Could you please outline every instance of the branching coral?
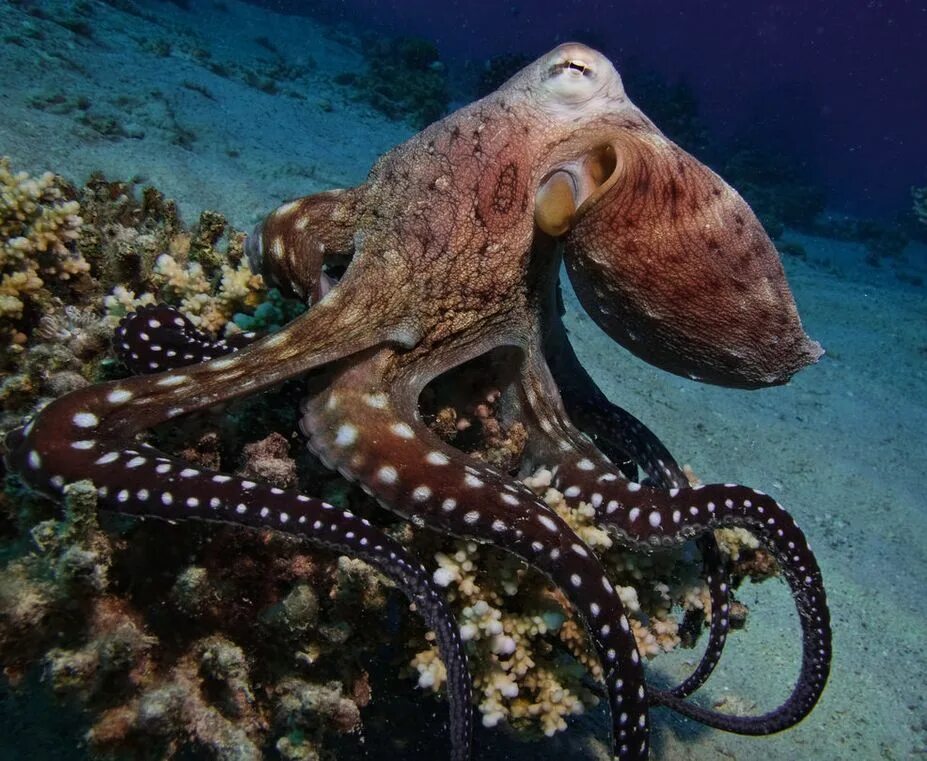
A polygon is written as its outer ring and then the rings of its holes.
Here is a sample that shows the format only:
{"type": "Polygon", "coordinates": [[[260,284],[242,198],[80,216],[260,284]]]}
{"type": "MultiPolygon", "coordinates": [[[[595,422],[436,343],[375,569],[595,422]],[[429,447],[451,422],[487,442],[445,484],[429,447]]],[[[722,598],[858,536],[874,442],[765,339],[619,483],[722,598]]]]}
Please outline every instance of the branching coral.
{"type": "Polygon", "coordinates": [[[197,326],[214,334],[274,329],[294,318],[303,308],[298,302],[284,299],[276,290],[266,293],[261,277],[251,274],[243,257],[243,234],[230,227],[222,215],[206,210],[189,230],[181,223],[174,203],[150,186],[138,191],[131,183],[113,182],[95,174],[82,188],[74,188],[50,173],[36,179],[11,172],[7,159],[0,160],[0,402],[0,429],[5,430],[32,404],[38,404],[93,381],[113,377],[121,370],[109,353],[109,341],[120,316],[141,306],[162,301],[180,306],[197,326]],[[100,299],[105,292],[106,315],[100,315],[100,299]]]}
{"type": "Polygon", "coordinates": [[[35,178],[24,172],[13,173],[8,159],[4,157],[0,159],[0,336],[9,351],[20,350],[27,340],[28,332],[56,293],[63,293],[80,286],[90,266],[75,248],[82,222],[77,201],[68,197],[69,188],[59,177],[49,172],[35,178]]]}
{"type": "Polygon", "coordinates": [[[145,305],[160,302],[176,304],[197,327],[215,336],[228,325],[231,332],[238,332],[238,326],[231,321],[234,314],[245,309],[252,309],[262,302],[264,290],[262,276],[251,273],[246,261],[241,261],[235,266],[222,264],[218,283],[214,285],[199,262],[179,261],[170,254],[161,254],[155,263],[149,283],[156,293],[146,291],[137,296],[132,291],[118,284],[105,300],[108,320],[114,326],[125,314],[145,305]]]}

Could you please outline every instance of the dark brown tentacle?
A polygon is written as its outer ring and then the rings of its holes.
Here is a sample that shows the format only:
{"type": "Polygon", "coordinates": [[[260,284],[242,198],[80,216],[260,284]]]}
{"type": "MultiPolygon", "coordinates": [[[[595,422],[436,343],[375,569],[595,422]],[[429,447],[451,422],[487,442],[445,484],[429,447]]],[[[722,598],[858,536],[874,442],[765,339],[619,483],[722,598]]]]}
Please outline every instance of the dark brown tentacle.
{"type": "Polygon", "coordinates": [[[585,623],[602,664],[610,700],[615,754],[623,761],[647,758],[649,730],[646,693],[641,662],[621,601],[592,552],[561,518],[525,487],[485,464],[453,449],[428,430],[418,417],[417,400],[392,391],[411,387],[407,379],[389,377],[396,355],[385,349],[365,361],[352,363],[318,395],[305,402],[301,428],[309,439],[310,447],[326,464],[360,485],[389,509],[416,523],[445,533],[491,543],[514,554],[545,573],[563,591],[585,623]]]}
{"type": "Polygon", "coordinates": [[[424,568],[370,524],[319,500],[218,473],[208,473],[169,458],[150,448],[132,448],[134,435],[158,423],[226,401],[255,393],[326,363],[391,340],[392,333],[382,315],[367,315],[368,321],[361,321],[351,308],[341,302],[342,294],[334,294],[282,330],[234,354],[176,371],[100,384],[73,392],[47,406],[26,428],[11,433],[7,440],[9,465],[31,486],[56,498],[65,484],[87,478],[96,482],[103,509],[175,520],[189,518],[240,523],[289,531],[370,561],[396,581],[435,630],[448,673],[454,759],[462,761],[470,757],[470,697],[468,676],[457,625],[424,568]]]}
{"type": "Polygon", "coordinates": [[[134,516],[231,523],[248,527],[273,529],[305,538],[313,544],[365,560],[394,581],[434,633],[447,673],[453,760],[466,761],[470,758],[472,712],[470,677],[457,623],[426,569],[399,544],[365,520],[321,500],[236,477],[191,467],[178,458],[171,458],[150,447],[124,448],[118,441],[102,439],[90,441],[83,436],[93,435],[87,395],[78,391],[47,406],[35,422],[10,434],[7,440],[7,465],[32,487],[60,500],[64,484],[88,478],[98,485],[99,509],[134,516]]]}
{"type": "Polygon", "coordinates": [[[180,311],[167,305],[160,304],[151,306],[143,306],[123,318],[114,334],[113,345],[119,357],[133,374],[151,374],[197,364],[238,351],[261,337],[253,332],[239,333],[226,338],[214,339],[196,328],[180,311]]]}
{"type": "MultiPolygon", "coordinates": [[[[793,692],[783,705],[757,718],[730,716],[697,707],[671,692],[652,691],[655,701],[712,727],[744,734],[770,734],[795,725],[810,712],[823,691],[828,676],[832,649],[828,609],[819,567],[803,535],[789,514],[768,496],[747,487],[730,484],[660,490],[629,481],[568,422],[556,394],[538,392],[553,384],[542,360],[535,351],[526,364],[526,402],[542,422],[540,426],[552,451],[536,455],[557,460],[554,484],[571,503],[581,499],[595,506],[603,523],[630,545],[647,550],[655,546],[672,546],[722,527],[742,527],[752,532],[778,560],[794,597],[801,624],[803,644],[801,671],[793,692]]],[[[718,644],[723,646],[727,627],[717,635],[718,644]]],[[[725,582],[719,587],[726,595],[729,585],[725,582]]]]}
{"type": "Polygon", "coordinates": [[[570,420],[593,439],[598,449],[618,466],[628,459],[643,470],[654,483],[662,488],[682,487],[688,484],[685,474],[660,439],[634,416],[611,402],[594,382],[577,357],[561,319],[563,308],[559,285],[556,296],[556,313],[552,304],[547,315],[543,353],[570,420]]]}
{"type": "MultiPolygon", "coordinates": [[[[559,315],[551,314],[549,318],[550,327],[545,340],[544,353],[568,416],[630,480],[634,480],[623,461],[627,458],[646,473],[652,485],[663,490],[684,488],[689,485],[685,474],[659,438],[634,416],[609,401],[582,366],[575,354],[559,315]]],[[[711,602],[711,614],[707,644],[697,666],[682,683],[668,691],[676,697],[686,697],[703,685],[719,662],[729,628],[730,596],[730,575],[713,533],[708,532],[696,539],[700,551],[711,602]]],[[[541,430],[533,435],[545,435],[541,430]]]]}

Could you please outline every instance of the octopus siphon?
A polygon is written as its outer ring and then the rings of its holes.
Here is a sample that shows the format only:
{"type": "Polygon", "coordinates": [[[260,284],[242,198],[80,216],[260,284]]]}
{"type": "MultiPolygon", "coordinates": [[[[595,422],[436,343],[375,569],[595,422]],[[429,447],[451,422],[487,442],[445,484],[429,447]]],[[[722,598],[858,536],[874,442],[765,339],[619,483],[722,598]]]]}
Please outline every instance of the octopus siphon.
{"type": "Polygon", "coordinates": [[[311,373],[314,379],[298,422],[311,451],[394,513],[433,531],[495,545],[541,571],[563,592],[587,631],[603,670],[614,758],[631,761],[649,758],[650,709],[661,705],[714,728],[760,736],[790,728],[810,713],[825,687],[831,658],[830,622],[821,572],[801,529],[772,497],[742,485],[692,485],[658,439],[634,417],[609,402],[579,364],[561,320],[559,274],[564,265],[582,306],[608,336],[659,368],[705,382],[750,389],[782,383],[823,353],[804,333],[775,248],[745,201],[718,176],[667,139],[630,100],[613,65],[595,50],[573,43],[560,46],[516,74],[495,92],[430,126],[378,160],[363,185],[297,199],[275,210],[247,241],[248,261],[266,280],[311,305],[304,314],[274,334],[212,342],[169,306],[147,307],[129,316],[117,332],[117,347],[136,376],[83,388],[56,400],[7,438],[7,463],[33,488],[59,500],[65,484],[89,478],[97,485],[101,509],[137,516],[218,521],[285,531],[368,562],[395,581],[433,632],[447,670],[452,759],[462,761],[471,755],[471,686],[459,630],[438,586],[419,560],[372,523],[317,498],[187,464],[136,440],[149,428],[311,373]],[[692,675],[672,690],[649,686],[623,604],[591,548],[519,479],[541,465],[553,471],[553,484],[573,504],[585,501],[616,540],[641,552],[696,541],[713,603],[707,648],[692,675]],[[759,716],[724,715],[689,701],[720,658],[729,624],[729,584],[712,532],[725,526],[746,528],[777,559],[796,603],[803,645],[798,680],[784,704],[759,716]],[[528,432],[519,472],[503,471],[448,444],[425,424],[420,402],[423,390],[444,373],[480,358],[495,358],[500,409],[528,432]],[[337,283],[326,269],[332,261],[349,262],[337,283]]]}

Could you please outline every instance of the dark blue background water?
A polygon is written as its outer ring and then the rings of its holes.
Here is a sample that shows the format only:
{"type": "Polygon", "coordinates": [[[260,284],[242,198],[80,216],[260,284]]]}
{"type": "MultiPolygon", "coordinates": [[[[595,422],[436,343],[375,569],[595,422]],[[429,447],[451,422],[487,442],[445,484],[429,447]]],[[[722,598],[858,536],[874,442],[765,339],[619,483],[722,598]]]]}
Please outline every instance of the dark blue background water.
{"type": "MultiPolygon", "coordinates": [[[[444,60],[483,59],[502,53],[522,52],[535,56],[563,41],[575,39],[597,47],[610,56],[620,68],[631,59],[672,79],[683,77],[694,90],[707,125],[718,138],[748,140],[799,164],[809,179],[825,187],[829,207],[854,214],[891,216],[910,207],[910,186],[927,184],[927,1],[871,0],[764,2],[741,0],[722,2],[627,0],[549,0],[501,2],[486,0],[439,2],[432,0],[309,2],[302,0],[258,0],[273,9],[357,22],[390,34],[415,34],[437,42],[444,60]]],[[[625,82],[633,99],[635,82],[625,82]]]]}

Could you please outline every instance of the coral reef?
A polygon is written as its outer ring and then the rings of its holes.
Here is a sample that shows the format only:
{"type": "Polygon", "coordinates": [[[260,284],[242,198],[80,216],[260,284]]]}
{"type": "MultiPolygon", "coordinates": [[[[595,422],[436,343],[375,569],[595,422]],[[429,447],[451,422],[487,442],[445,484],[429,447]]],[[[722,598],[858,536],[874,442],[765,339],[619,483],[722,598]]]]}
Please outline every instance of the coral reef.
{"type": "MultiPolygon", "coordinates": [[[[505,721],[529,736],[552,735],[566,728],[568,719],[599,703],[599,693],[589,682],[589,677],[601,678],[601,669],[565,599],[542,575],[494,548],[458,540],[448,549],[436,552],[435,582],[446,588],[458,614],[463,638],[467,640],[483,724],[490,727],[505,721]]],[[[606,532],[593,524],[594,509],[584,503],[571,510],[560,492],[550,487],[551,472],[542,469],[524,482],[564,518],[580,537],[599,554],[630,614],[631,627],[641,654],[649,658],[694,643],[681,629],[677,613],[682,611],[687,627],[698,629],[710,619],[711,607],[707,586],[700,580],[690,550],[641,555],[618,546],[606,532]]],[[[747,568],[759,543],[746,531],[718,531],[721,549],[735,564],[734,577],[739,580],[750,574],[747,568]]],[[[444,672],[433,648],[417,653],[411,662],[421,687],[439,689],[444,672]]]]}
{"type": "MultiPolygon", "coordinates": [[[[22,531],[19,550],[0,572],[0,653],[6,679],[17,685],[30,667],[41,665],[51,689],[88,707],[92,719],[86,737],[94,752],[140,758],[170,758],[200,751],[218,759],[261,759],[268,743],[274,743],[284,758],[314,758],[327,733],[352,733],[360,723],[360,710],[369,700],[367,677],[356,656],[382,643],[383,633],[363,620],[384,610],[390,591],[363,563],[302,552],[298,543],[271,536],[203,533],[170,552],[172,531],[162,525],[100,526],[94,485],[82,482],[68,487],[65,515],[35,521],[46,514],[47,504],[20,494],[22,531]],[[244,565],[230,569],[224,559],[234,552],[244,565]],[[166,606],[160,585],[165,581],[171,590],[166,606]]],[[[267,460],[267,444],[253,448],[251,460],[267,460]]]]}
{"type": "Polygon", "coordinates": [[[239,261],[235,267],[222,263],[218,284],[207,277],[205,268],[197,261],[180,261],[170,254],[162,254],[156,259],[149,282],[155,292],[146,291],[138,295],[123,286],[117,286],[105,300],[108,322],[115,327],[121,318],[141,306],[161,302],[178,303],[184,313],[197,328],[215,336],[228,326],[236,333],[238,326],[231,319],[240,310],[257,307],[264,295],[263,278],[251,272],[246,261],[239,261]]]}
{"type": "Polygon", "coordinates": [[[82,222],[79,204],[71,195],[71,188],[58,177],[50,172],[34,178],[23,172],[13,173],[8,158],[0,158],[0,340],[3,344],[3,364],[7,364],[11,355],[20,352],[28,339],[28,335],[44,311],[54,304],[57,296],[67,296],[87,286],[86,275],[91,267],[75,247],[82,222]]]}
{"type": "Polygon", "coordinates": [[[367,64],[367,71],[359,76],[350,73],[339,75],[335,81],[341,84],[354,86],[363,100],[392,119],[403,119],[419,129],[440,118],[447,110],[449,102],[447,75],[434,44],[421,38],[409,37],[388,38],[374,36],[364,41],[363,49],[367,64]]]}
{"type": "MultiPolygon", "coordinates": [[[[203,755],[219,759],[259,759],[272,747],[283,759],[317,759],[339,734],[354,732],[372,693],[364,657],[387,646],[425,691],[439,691],[446,675],[427,636],[409,615],[389,627],[378,624],[401,598],[384,578],[362,562],[313,549],[274,533],[129,520],[98,514],[96,493],[89,481],[68,486],[64,514],[8,477],[0,506],[6,534],[0,578],[0,655],[6,679],[15,686],[32,669],[41,668],[51,689],[85,707],[92,750],[144,759],[203,755]]],[[[50,263],[79,261],[80,291],[67,282],[68,305],[48,295],[46,316],[34,316],[32,340],[19,349],[19,368],[3,377],[1,434],[51,398],[91,382],[125,374],[109,347],[114,318],[159,299],[179,305],[198,326],[213,333],[270,328],[289,320],[299,308],[263,286],[243,265],[240,236],[216,213],[205,212],[191,231],[178,220],[175,205],[155,190],[95,177],[79,190],[48,174],[38,183],[7,173],[9,185],[34,201],[20,203],[21,216],[3,216],[2,247],[21,236],[55,257],[50,263]],[[94,296],[107,292],[105,317],[94,308],[94,296]]],[[[528,737],[552,736],[599,699],[600,667],[564,597],[542,575],[496,549],[396,524],[391,531],[437,563],[433,578],[448,591],[467,641],[484,725],[510,724],[528,737]]],[[[228,408],[223,418],[188,419],[150,433],[149,441],[193,464],[219,469],[238,463],[238,474],[318,494],[382,523],[386,518],[363,493],[291,451],[292,396],[286,388],[278,395],[228,408]]],[[[625,552],[593,523],[590,506],[569,509],[545,470],[525,481],[601,556],[628,610],[639,649],[649,657],[693,642],[711,608],[695,562],[679,563],[692,549],[643,555],[625,552]],[[682,632],[675,613],[686,611],[692,635],[682,632]]],[[[481,387],[479,368],[434,390],[426,405],[433,430],[507,473],[518,471],[526,435],[523,426],[506,422],[498,411],[499,390],[481,387]]],[[[749,537],[734,534],[721,543],[744,576],[765,573],[749,537]]],[[[15,266],[29,268],[30,257],[19,257],[15,266]]]]}
{"type": "Polygon", "coordinates": [[[137,188],[135,183],[110,181],[97,173],[82,187],[75,187],[50,172],[38,178],[12,172],[6,159],[0,159],[0,333],[4,337],[0,354],[0,400],[4,401],[0,424],[5,431],[33,403],[51,399],[92,381],[114,377],[120,369],[109,351],[109,341],[121,315],[159,300],[179,304],[198,327],[215,335],[239,333],[243,329],[272,330],[296,316],[303,306],[266,291],[260,276],[252,275],[242,255],[244,234],[229,227],[223,215],[205,210],[190,230],[181,223],[175,204],[152,187],[137,188]],[[105,305],[105,314],[100,313],[101,300],[105,305]]]}

